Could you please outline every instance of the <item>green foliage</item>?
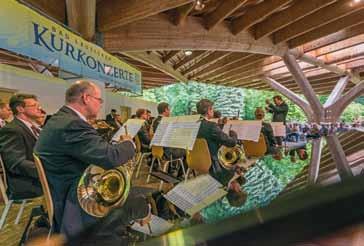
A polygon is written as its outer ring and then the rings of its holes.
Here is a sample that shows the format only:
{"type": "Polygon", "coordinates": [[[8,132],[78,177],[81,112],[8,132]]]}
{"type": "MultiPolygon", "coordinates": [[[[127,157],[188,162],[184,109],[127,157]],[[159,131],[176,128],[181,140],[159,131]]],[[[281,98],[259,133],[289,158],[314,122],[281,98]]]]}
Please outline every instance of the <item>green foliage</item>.
{"type": "Polygon", "coordinates": [[[342,120],[346,122],[352,122],[359,118],[360,116],[363,117],[364,117],[364,104],[357,103],[353,102],[355,103],[352,103],[346,108],[341,117],[341,121],[342,120]]]}

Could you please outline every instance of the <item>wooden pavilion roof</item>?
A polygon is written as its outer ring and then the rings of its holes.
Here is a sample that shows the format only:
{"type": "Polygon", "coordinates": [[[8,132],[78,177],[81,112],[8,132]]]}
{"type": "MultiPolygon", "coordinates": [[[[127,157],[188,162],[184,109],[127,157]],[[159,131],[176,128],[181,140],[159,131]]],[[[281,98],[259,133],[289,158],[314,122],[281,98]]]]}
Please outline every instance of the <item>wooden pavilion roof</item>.
{"type": "MultiPolygon", "coordinates": [[[[289,49],[318,58],[327,64],[333,64],[360,77],[364,72],[364,1],[348,0],[170,0],[84,0],[77,1],[67,0],[19,0],[24,3],[65,25],[88,40],[98,43],[107,51],[134,65],[142,71],[143,87],[150,88],[182,81],[194,80],[211,84],[260,89],[270,89],[262,79],[262,75],[268,75],[295,92],[301,92],[280,57],[289,49]],[[193,54],[186,56],[186,50],[191,50],[193,54]]],[[[299,62],[317,94],[326,94],[332,90],[340,75],[307,63],[299,62]]],[[[346,89],[353,87],[355,83],[350,83],[346,89]]]]}

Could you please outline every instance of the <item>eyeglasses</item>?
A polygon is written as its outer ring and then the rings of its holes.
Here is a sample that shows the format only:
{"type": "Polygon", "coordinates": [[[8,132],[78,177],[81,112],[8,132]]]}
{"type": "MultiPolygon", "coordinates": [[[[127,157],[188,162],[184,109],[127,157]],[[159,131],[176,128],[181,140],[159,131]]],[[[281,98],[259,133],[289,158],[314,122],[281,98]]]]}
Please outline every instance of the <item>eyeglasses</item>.
{"type": "Polygon", "coordinates": [[[101,98],[93,96],[89,94],[87,95],[99,101],[101,105],[102,104],[104,103],[104,100],[101,98]]]}
{"type": "Polygon", "coordinates": [[[30,105],[25,105],[24,108],[35,108],[40,109],[40,105],[38,104],[32,104],[30,105]]]}

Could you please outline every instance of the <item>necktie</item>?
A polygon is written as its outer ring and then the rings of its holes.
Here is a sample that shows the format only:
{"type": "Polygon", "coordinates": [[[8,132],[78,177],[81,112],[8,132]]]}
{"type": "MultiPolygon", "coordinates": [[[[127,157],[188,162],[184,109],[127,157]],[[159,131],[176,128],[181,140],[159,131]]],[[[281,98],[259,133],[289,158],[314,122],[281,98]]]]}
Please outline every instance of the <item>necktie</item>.
{"type": "Polygon", "coordinates": [[[33,125],[31,127],[33,133],[36,138],[38,138],[40,134],[40,129],[37,127],[33,125]]]}

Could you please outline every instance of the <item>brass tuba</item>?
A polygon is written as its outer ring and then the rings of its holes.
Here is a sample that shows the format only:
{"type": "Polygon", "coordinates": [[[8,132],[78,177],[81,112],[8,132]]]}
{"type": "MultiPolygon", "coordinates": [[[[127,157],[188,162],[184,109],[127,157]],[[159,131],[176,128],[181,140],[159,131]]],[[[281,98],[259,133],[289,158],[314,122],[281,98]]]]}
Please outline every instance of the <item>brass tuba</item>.
{"type": "Polygon", "coordinates": [[[90,165],[83,174],[78,184],[77,191],[78,200],[83,210],[94,217],[104,217],[113,208],[122,206],[126,200],[128,196],[131,185],[131,175],[127,167],[121,166],[113,169],[107,170],[95,165],[90,165]]]}
{"type": "Polygon", "coordinates": [[[218,160],[222,167],[228,170],[232,169],[235,165],[241,164],[246,162],[246,158],[244,150],[238,145],[231,147],[221,146],[218,151],[218,160]]]}

